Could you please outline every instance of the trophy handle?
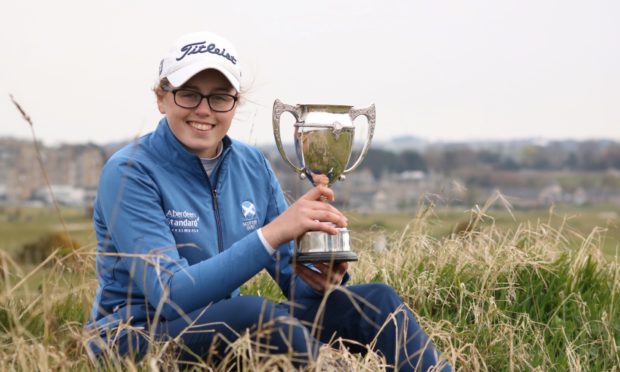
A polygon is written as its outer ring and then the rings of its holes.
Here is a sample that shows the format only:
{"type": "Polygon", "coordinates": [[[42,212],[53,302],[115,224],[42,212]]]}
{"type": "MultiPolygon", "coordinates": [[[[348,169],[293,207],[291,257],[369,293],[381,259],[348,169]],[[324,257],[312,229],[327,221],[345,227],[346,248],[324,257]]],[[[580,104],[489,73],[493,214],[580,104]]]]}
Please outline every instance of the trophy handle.
{"type": "Polygon", "coordinates": [[[297,104],[296,106],[285,104],[278,99],[277,98],[274,102],[272,114],[273,131],[276,145],[281,156],[298,174],[303,174],[304,169],[296,166],[289,159],[285,152],[284,148],[282,144],[280,132],[280,120],[281,116],[284,112],[288,112],[292,114],[298,123],[301,115],[301,109],[297,104]]]}
{"type": "Polygon", "coordinates": [[[366,156],[372,139],[374,134],[375,124],[376,120],[376,116],[375,105],[373,104],[366,108],[356,109],[354,108],[350,110],[349,114],[353,122],[357,117],[362,115],[366,117],[368,121],[368,136],[365,142],[361,152],[359,156],[352,166],[344,171],[342,175],[346,174],[356,169],[366,156]]]}

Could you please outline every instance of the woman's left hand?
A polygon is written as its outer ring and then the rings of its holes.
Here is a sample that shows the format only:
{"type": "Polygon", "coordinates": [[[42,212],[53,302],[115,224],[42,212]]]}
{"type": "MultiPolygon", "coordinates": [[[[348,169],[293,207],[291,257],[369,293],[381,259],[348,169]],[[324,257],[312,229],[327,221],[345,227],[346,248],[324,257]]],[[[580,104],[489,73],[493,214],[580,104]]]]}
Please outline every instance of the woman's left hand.
{"type": "Polygon", "coordinates": [[[314,265],[318,271],[313,270],[302,264],[298,264],[294,265],[294,270],[310,287],[319,292],[325,292],[329,287],[340,285],[348,268],[348,262],[342,262],[333,264],[322,262],[314,263],[314,265]]]}

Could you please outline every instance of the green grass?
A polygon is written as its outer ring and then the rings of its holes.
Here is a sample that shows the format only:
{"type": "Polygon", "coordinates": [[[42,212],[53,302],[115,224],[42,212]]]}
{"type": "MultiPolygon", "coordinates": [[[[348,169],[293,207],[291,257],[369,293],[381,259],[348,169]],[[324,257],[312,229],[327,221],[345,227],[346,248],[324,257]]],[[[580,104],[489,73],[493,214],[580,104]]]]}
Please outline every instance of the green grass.
{"type": "MultiPolygon", "coordinates": [[[[64,229],[61,222],[53,208],[49,207],[0,207],[0,250],[12,254],[16,253],[24,244],[33,242],[47,233],[57,231],[63,231],[64,229]]],[[[72,238],[83,244],[91,243],[95,239],[92,227],[92,220],[85,210],[74,208],[64,208],[62,211],[64,220],[72,238]]]]}

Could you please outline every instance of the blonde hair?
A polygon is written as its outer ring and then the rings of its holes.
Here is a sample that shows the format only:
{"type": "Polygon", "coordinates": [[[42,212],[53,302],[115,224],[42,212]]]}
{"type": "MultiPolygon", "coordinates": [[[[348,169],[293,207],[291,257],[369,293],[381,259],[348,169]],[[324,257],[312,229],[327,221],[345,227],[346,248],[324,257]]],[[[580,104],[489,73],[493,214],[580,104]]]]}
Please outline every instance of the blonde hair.
{"type": "Polygon", "coordinates": [[[153,86],[152,90],[155,94],[158,99],[161,99],[169,89],[171,86],[167,78],[163,78],[157,82],[155,86],[153,86]]]}

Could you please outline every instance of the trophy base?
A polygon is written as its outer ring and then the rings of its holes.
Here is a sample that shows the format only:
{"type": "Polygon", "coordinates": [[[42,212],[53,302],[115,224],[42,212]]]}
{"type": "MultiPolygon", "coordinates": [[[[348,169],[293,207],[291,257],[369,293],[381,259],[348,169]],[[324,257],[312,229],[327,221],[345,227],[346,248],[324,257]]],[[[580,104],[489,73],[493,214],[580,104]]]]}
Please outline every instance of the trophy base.
{"type": "Polygon", "coordinates": [[[357,255],[351,250],[349,238],[349,230],[345,228],[337,228],[337,234],[333,235],[319,231],[313,231],[304,233],[297,242],[295,256],[291,258],[290,262],[308,263],[317,262],[333,262],[358,261],[357,255]]]}
{"type": "Polygon", "coordinates": [[[328,262],[332,262],[336,263],[354,261],[358,261],[358,256],[354,252],[350,251],[344,251],[342,252],[313,252],[309,253],[299,254],[294,257],[291,257],[290,262],[293,263],[305,263],[328,262]]]}

